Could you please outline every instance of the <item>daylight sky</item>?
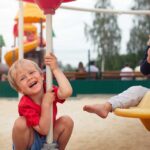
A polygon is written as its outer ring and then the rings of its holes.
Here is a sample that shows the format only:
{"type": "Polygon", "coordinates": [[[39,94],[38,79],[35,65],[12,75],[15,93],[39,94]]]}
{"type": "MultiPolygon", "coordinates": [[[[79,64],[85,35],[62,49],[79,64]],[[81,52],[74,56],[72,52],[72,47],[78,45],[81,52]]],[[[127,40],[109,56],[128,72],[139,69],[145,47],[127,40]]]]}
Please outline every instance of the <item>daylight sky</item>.
{"type": "MultiPolygon", "coordinates": [[[[91,52],[91,59],[94,59],[96,56],[96,52],[93,51],[93,45],[89,42],[86,41],[86,38],[84,34],[84,24],[86,23],[90,25],[92,22],[93,13],[83,12],[71,11],[62,9],[58,9],[53,17],[53,29],[55,33],[56,36],[53,41],[54,45],[54,51],[59,61],[60,61],[64,64],[68,64],[68,63],[74,66],[75,67],[77,66],[79,61],[81,61],[86,65],[88,61],[88,50],[92,51],[91,52]]],[[[18,1],[16,0],[6,0],[4,1],[0,1],[0,34],[2,34],[4,38],[6,45],[7,46],[3,48],[3,56],[7,51],[11,50],[11,46],[13,45],[13,31],[12,33],[14,22],[14,17],[15,17],[18,10],[18,1]]],[[[126,15],[120,15],[118,19],[119,23],[118,21],[120,27],[122,31],[122,42],[121,53],[125,53],[126,46],[126,42],[128,41],[130,30],[132,23],[131,18],[132,20],[132,16],[126,15]]],[[[94,3],[95,5],[96,0],[77,0],[77,1],[66,4],[64,5],[71,6],[91,8],[94,8],[94,3]]],[[[112,4],[116,9],[125,10],[129,10],[132,4],[132,0],[112,0],[112,4]]]]}

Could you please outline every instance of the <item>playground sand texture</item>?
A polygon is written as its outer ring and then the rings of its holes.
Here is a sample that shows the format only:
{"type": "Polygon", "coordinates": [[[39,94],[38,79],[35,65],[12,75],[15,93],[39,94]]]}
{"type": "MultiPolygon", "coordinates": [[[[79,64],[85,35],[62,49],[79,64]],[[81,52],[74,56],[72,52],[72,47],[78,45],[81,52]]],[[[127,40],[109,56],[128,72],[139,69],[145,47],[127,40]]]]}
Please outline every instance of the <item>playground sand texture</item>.
{"type": "MultiPolygon", "coordinates": [[[[74,128],[73,133],[69,142],[67,146],[66,150],[150,150],[150,132],[147,131],[139,120],[140,119],[134,119],[119,117],[111,113],[107,119],[102,119],[97,116],[93,114],[85,113],[87,112],[82,111],[82,107],[86,104],[90,104],[101,103],[107,100],[111,95],[80,95],[79,97],[67,99],[69,100],[63,104],[58,106],[59,111],[58,116],[63,115],[70,115],[74,121],[74,128]]],[[[8,99],[0,99],[0,150],[12,150],[11,132],[14,121],[18,117],[17,110],[17,106],[18,102],[17,99],[8,99]]]]}

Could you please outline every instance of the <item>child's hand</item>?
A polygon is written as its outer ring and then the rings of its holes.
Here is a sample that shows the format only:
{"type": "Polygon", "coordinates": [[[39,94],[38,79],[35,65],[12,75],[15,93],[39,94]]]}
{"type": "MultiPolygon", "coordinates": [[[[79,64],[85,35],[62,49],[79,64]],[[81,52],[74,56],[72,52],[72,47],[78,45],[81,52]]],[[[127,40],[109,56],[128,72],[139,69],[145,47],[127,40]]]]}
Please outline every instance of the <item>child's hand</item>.
{"type": "Polygon", "coordinates": [[[51,105],[55,99],[55,96],[53,91],[52,90],[51,88],[50,90],[49,90],[44,94],[43,99],[43,103],[45,103],[51,105]]]}
{"type": "Polygon", "coordinates": [[[51,70],[53,71],[58,68],[57,60],[56,56],[52,53],[46,55],[44,60],[46,65],[50,66],[51,70]]]}

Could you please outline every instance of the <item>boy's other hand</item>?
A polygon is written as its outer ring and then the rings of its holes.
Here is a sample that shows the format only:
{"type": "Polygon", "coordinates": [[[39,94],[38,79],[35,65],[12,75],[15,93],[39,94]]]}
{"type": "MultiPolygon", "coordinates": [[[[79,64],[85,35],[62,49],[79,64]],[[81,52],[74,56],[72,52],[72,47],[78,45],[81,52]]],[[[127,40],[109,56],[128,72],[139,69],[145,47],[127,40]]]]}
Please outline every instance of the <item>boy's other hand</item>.
{"type": "Polygon", "coordinates": [[[49,89],[44,95],[43,99],[43,103],[46,103],[50,105],[54,102],[55,98],[55,97],[54,93],[52,89],[49,89]]]}

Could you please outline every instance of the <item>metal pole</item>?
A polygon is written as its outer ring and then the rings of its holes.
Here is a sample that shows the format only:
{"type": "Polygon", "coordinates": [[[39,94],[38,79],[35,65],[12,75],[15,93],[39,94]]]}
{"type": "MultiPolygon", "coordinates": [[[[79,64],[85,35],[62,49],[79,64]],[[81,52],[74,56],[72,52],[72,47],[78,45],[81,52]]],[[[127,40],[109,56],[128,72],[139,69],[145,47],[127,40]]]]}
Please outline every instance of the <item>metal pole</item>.
{"type": "MultiPolygon", "coordinates": [[[[18,37],[18,43],[19,47],[18,54],[18,59],[22,59],[24,57],[23,52],[24,51],[23,48],[23,44],[24,30],[24,25],[23,10],[23,1],[21,0],[19,0],[19,17],[18,32],[19,36],[18,37]]],[[[23,94],[19,93],[19,99],[23,96],[21,95],[23,94]]]]}
{"type": "MultiPolygon", "coordinates": [[[[49,14],[47,15],[46,16],[46,54],[48,54],[52,51],[53,45],[52,45],[53,43],[52,38],[51,34],[52,36],[52,16],[53,15],[49,14]]],[[[50,126],[50,130],[48,135],[47,136],[47,141],[48,143],[52,143],[53,141],[53,105],[51,105],[50,112],[51,119],[50,126]]],[[[46,67],[46,86],[47,90],[51,88],[52,86],[52,74],[50,69],[47,65],[46,67]]]]}
{"type": "Polygon", "coordinates": [[[80,11],[87,12],[102,13],[115,14],[119,14],[134,15],[150,15],[150,11],[148,10],[119,10],[109,9],[95,8],[90,8],[92,9],[88,8],[80,8],[82,7],[78,8],[80,7],[65,6],[64,5],[59,7],[62,9],[68,9],[66,10],[80,11]]]}
{"type": "Polygon", "coordinates": [[[24,29],[23,21],[24,23],[23,19],[24,21],[23,16],[23,4],[22,0],[19,0],[19,17],[18,32],[19,33],[18,40],[19,50],[19,54],[18,58],[21,59],[23,58],[23,38],[24,34],[23,27],[24,29]]]}

